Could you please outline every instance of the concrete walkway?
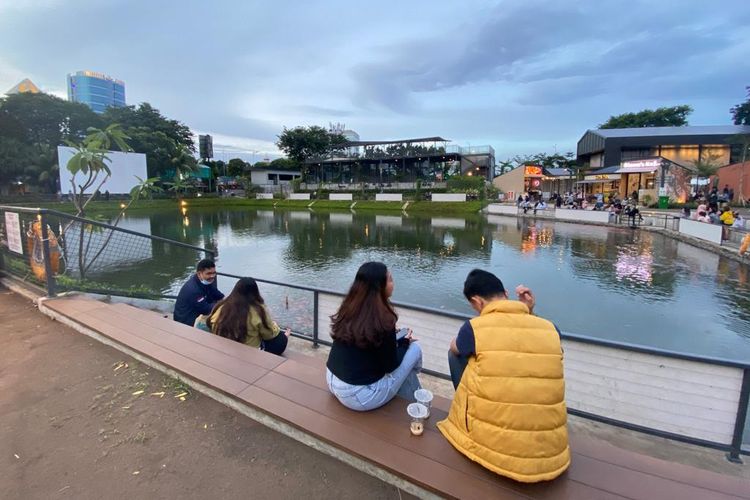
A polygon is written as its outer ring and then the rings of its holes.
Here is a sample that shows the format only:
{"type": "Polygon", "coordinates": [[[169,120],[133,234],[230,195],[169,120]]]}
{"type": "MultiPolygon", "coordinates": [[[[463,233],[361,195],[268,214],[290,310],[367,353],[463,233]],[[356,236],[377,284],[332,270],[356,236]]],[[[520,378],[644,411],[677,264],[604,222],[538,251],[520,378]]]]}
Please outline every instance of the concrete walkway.
{"type": "Polygon", "coordinates": [[[115,350],[59,324],[38,312],[31,301],[0,287],[0,313],[4,319],[0,343],[0,497],[5,499],[106,498],[117,499],[160,498],[198,499],[207,498],[331,498],[388,499],[411,498],[406,493],[271,430],[115,350]]]}

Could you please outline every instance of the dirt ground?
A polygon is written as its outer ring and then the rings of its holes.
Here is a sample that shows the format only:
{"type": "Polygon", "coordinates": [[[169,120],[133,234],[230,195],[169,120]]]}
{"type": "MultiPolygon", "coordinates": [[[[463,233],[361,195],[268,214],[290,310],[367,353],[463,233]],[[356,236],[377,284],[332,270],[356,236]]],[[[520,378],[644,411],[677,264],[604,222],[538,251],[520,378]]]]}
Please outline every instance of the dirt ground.
{"type": "Polygon", "coordinates": [[[6,499],[180,498],[317,498],[400,499],[410,495],[271,430],[201,394],[193,392],[183,384],[40,314],[30,301],[0,287],[0,314],[4,320],[0,334],[0,497],[6,499]]]}

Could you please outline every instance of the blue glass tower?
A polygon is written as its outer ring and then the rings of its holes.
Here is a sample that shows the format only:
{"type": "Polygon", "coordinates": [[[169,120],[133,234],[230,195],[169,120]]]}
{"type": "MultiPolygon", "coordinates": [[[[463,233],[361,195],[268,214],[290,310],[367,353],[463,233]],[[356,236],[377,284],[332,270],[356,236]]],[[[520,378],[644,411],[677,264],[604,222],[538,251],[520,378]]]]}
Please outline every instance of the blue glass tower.
{"type": "Polygon", "coordinates": [[[70,101],[83,103],[89,106],[94,112],[103,113],[109,106],[119,107],[126,106],[124,82],[103,74],[91,71],[80,71],[74,74],[69,74],[67,78],[68,82],[68,98],[70,101]]]}

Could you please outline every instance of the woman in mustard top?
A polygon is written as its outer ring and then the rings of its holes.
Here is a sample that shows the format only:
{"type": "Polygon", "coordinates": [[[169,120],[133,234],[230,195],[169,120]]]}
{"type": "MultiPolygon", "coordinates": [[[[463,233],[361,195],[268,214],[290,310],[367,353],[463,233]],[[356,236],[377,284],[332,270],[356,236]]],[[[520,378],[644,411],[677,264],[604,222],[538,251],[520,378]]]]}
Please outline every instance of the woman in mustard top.
{"type": "Polygon", "coordinates": [[[213,333],[229,339],[279,355],[283,353],[287,345],[290,332],[288,328],[282,333],[278,325],[272,320],[259,291],[257,283],[253,278],[240,278],[230,294],[215,305],[206,323],[213,333]]]}

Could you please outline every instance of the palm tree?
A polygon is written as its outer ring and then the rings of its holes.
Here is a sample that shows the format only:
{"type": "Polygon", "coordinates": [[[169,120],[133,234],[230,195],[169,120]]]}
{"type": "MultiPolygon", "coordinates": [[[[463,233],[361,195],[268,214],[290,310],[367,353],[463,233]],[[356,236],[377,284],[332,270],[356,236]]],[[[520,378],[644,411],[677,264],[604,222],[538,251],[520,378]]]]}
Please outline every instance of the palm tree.
{"type": "Polygon", "coordinates": [[[696,176],[698,181],[697,185],[699,186],[701,178],[709,178],[715,174],[719,167],[720,166],[716,163],[720,157],[719,155],[708,155],[707,157],[696,160],[691,163],[697,174],[696,176]]]}

